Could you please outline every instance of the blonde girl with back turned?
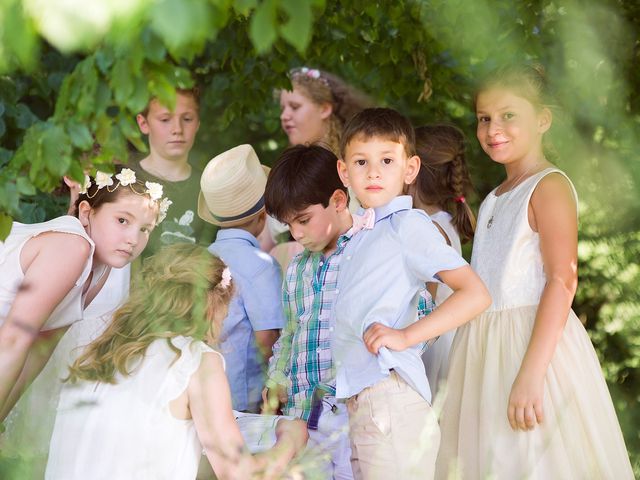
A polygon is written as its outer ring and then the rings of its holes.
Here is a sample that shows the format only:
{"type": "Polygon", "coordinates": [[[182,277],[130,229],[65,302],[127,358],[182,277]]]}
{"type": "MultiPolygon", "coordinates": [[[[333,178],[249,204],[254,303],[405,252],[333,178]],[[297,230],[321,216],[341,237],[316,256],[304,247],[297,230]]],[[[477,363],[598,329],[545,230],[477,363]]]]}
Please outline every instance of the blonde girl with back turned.
{"type": "Polygon", "coordinates": [[[120,269],[135,259],[146,246],[150,233],[166,210],[169,200],[162,198],[162,185],[137,180],[133,171],[123,168],[114,175],[98,172],[95,179],[86,178],[83,190],[76,202],[75,216],[67,215],[43,223],[28,225],[15,222],[7,239],[0,243],[0,419],[4,419],[31,380],[40,372],[60,338],[70,325],[82,319],[83,311],[102,289],[112,267],[120,269]]]}
{"type": "MultiPolygon", "coordinates": [[[[421,167],[414,183],[409,186],[409,193],[413,198],[413,206],[426,212],[447,242],[458,254],[462,255],[461,244],[472,239],[475,227],[475,216],[467,204],[466,197],[471,189],[471,182],[465,160],[465,140],[463,132],[453,125],[433,124],[416,128],[416,151],[421,161],[421,167]]],[[[449,352],[456,330],[451,330],[442,335],[426,349],[422,357],[433,396],[436,396],[440,385],[447,377],[449,352]]],[[[429,284],[429,290],[437,306],[446,300],[453,291],[446,285],[429,284]]]]}
{"type": "Polygon", "coordinates": [[[438,478],[451,478],[457,464],[463,478],[614,479],[633,479],[629,460],[611,399],[589,336],[571,308],[577,285],[577,195],[568,177],[545,159],[542,136],[551,128],[552,117],[545,79],[541,67],[524,66],[499,68],[482,83],[476,97],[477,139],[488,157],[505,167],[507,178],[487,196],[480,208],[472,255],[472,265],[488,287],[493,299],[492,307],[479,317],[458,329],[451,350],[447,395],[441,420],[442,440],[437,473],[438,478]]]}
{"type": "MultiPolygon", "coordinates": [[[[64,480],[106,478],[130,479],[145,478],[180,480],[195,480],[203,449],[218,479],[245,479],[263,465],[243,453],[244,443],[231,408],[230,390],[224,371],[224,358],[207,344],[215,344],[234,289],[229,271],[219,258],[211,255],[203,246],[177,244],[163,248],[144,264],[141,275],[126,304],[117,311],[112,322],[102,335],[92,342],[70,368],[68,383],[63,389],[51,443],[46,478],[64,480]]],[[[294,439],[280,453],[290,459],[296,451],[294,439]]]]}

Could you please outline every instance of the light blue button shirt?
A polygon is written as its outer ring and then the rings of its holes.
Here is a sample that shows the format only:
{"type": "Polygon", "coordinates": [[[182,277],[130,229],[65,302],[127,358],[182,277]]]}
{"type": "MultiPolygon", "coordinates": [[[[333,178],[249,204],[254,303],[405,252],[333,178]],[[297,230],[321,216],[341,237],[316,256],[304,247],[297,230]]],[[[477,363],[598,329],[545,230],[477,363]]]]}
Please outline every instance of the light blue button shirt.
{"type": "Polygon", "coordinates": [[[447,245],[443,237],[423,211],[411,209],[413,200],[408,196],[399,196],[384,206],[375,209],[375,224],[372,230],[363,230],[354,236],[345,249],[338,277],[338,295],[335,305],[335,325],[332,346],[336,371],[337,398],[349,398],[387,377],[391,368],[430,403],[431,394],[421,357],[421,344],[399,352],[382,348],[377,356],[369,353],[363,341],[363,333],[374,321],[395,328],[403,328],[417,321],[417,307],[420,291],[424,289],[426,282],[439,282],[437,272],[464,267],[468,263],[453,249],[447,245]]]}
{"type": "Polygon", "coordinates": [[[284,328],[285,321],[281,300],[282,279],[279,264],[274,258],[260,250],[258,241],[253,235],[242,229],[229,228],[218,231],[216,239],[207,250],[223,259],[229,268],[237,290],[230,302],[228,316],[224,319],[219,348],[226,360],[226,372],[231,390],[233,408],[240,411],[256,408],[261,401],[261,392],[264,386],[265,372],[256,343],[254,331],[284,328]]]}

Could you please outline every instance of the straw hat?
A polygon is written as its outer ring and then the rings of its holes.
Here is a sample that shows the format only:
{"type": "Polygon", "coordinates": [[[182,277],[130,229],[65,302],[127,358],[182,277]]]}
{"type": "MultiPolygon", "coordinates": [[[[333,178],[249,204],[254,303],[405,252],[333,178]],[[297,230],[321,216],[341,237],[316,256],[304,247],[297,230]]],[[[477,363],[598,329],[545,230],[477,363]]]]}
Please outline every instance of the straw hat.
{"type": "Polygon", "coordinates": [[[212,224],[224,227],[236,226],[247,222],[257,216],[265,210],[264,203],[264,194],[269,168],[260,164],[259,160],[251,145],[244,144],[233,148],[215,157],[209,161],[202,174],[200,182],[201,187],[198,202],[198,214],[200,218],[212,224]]]}

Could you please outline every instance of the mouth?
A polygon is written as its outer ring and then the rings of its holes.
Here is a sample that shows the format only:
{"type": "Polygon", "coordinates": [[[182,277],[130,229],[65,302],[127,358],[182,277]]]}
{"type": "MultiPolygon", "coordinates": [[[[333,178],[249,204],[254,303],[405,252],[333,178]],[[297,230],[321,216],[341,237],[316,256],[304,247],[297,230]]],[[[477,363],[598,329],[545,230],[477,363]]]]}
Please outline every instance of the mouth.
{"type": "Polygon", "coordinates": [[[132,251],[121,249],[117,250],[115,252],[122,256],[124,256],[128,258],[132,256],[133,252],[134,251],[132,251]]]}
{"type": "Polygon", "coordinates": [[[374,185],[370,186],[367,186],[365,189],[368,191],[372,191],[374,192],[383,190],[384,189],[380,186],[374,185]]]}
{"type": "Polygon", "coordinates": [[[491,148],[499,148],[507,144],[509,142],[505,141],[501,141],[503,142],[488,142],[487,145],[491,148]]]}
{"type": "Polygon", "coordinates": [[[292,131],[292,130],[296,128],[292,125],[284,125],[283,127],[286,132],[288,133],[292,131]]]}

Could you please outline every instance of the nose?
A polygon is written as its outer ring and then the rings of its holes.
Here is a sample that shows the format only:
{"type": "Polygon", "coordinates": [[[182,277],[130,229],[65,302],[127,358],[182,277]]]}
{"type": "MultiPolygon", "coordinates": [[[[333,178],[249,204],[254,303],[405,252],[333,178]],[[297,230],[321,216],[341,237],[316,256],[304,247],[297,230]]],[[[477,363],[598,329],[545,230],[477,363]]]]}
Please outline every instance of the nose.
{"type": "Polygon", "coordinates": [[[181,133],[183,129],[183,127],[181,119],[177,117],[174,117],[171,124],[171,132],[175,134],[181,133]]]}
{"type": "Polygon", "coordinates": [[[493,136],[501,132],[502,128],[501,123],[495,120],[492,120],[488,122],[488,127],[487,131],[489,136],[493,136]]]}
{"type": "Polygon", "coordinates": [[[370,163],[367,170],[367,176],[370,180],[371,179],[379,178],[380,174],[379,169],[376,165],[370,163]]]}
{"type": "Polygon", "coordinates": [[[284,121],[290,118],[290,112],[288,108],[286,107],[282,108],[280,118],[280,119],[284,121]]]}
{"type": "Polygon", "coordinates": [[[126,240],[127,244],[131,246],[133,249],[138,243],[138,229],[136,228],[131,228],[127,233],[126,240]]]}
{"type": "Polygon", "coordinates": [[[303,237],[303,234],[302,229],[297,226],[293,225],[289,225],[291,235],[293,236],[296,241],[300,241],[303,237]]]}

